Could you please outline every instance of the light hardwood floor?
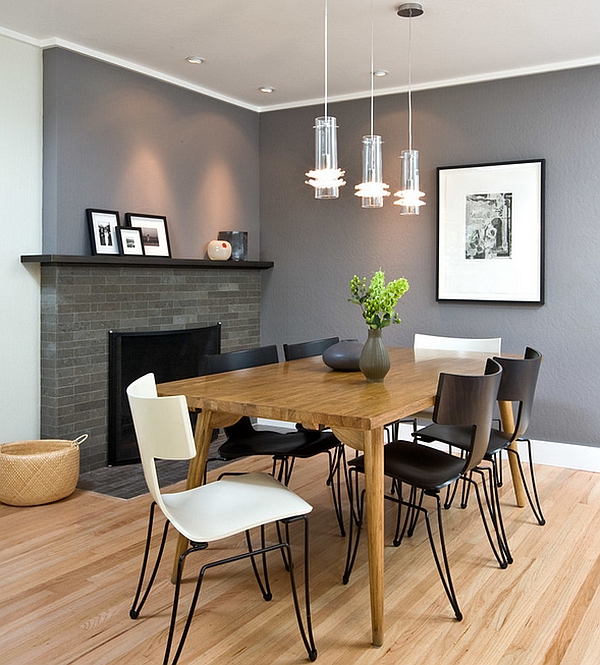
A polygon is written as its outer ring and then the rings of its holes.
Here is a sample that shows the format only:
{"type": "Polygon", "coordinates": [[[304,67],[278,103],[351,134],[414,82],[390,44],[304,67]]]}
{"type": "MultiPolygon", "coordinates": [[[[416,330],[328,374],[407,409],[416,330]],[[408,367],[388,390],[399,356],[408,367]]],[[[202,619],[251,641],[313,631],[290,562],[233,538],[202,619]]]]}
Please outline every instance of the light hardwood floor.
{"type": "MultiPolygon", "coordinates": [[[[291,486],[315,506],[311,519],[311,581],[315,632],[320,664],[441,665],[596,665],[600,660],[600,474],[537,466],[541,496],[548,524],[538,527],[528,508],[515,508],[510,487],[503,494],[504,515],[516,563],[503,571],[496,566],[484,537],[475,505],[445,512],[449,550],[456,589],[465,618],[461,623],[454,620],[435,569],[423,526],[399,548],[386,547],[385,645],[380,649],[371,648],[366,549],[362,546],[349,586],[340,584],[346,546],[336,529],[330,495],[324,483],[326,458],[298,462],[291,486]]],[[[169,581],[174,537],[153,591],[139,619],[133,622],[128,615],[141,559],[149,502],[148,495],[126,501],[79,490],[69,498],[54,504],[30,508],[0,507],[0,663],[14,665],[48,665],[161,664],[173,591],[169,581]]],[[[308,662],[294,619],[285,571],[277,554],[270,562],[274,599],[263,602],[247,561],[210,571],[180,664],[264,665],[308,662]]],[[[202,562],[216,550],[229,552],[243,546],[239,537],[196,556],[202,562]]],[[[267,469],[266,460],[247,460],[230,466],[236,470],[267,469]]],[[[386,504],[386,544],[391,542],[394,507],[386,504]]],[[[189,558],[186,569],[191,578],[195,562],[189,558]]],[[[192,592],[188,583],[185,598],[192,592]]]]}

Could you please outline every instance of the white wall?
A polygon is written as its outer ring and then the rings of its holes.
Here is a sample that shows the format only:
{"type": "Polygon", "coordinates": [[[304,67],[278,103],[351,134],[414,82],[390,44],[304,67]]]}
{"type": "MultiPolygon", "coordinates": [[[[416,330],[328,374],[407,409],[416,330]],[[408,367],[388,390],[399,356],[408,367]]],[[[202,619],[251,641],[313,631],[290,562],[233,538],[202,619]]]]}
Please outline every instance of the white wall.
{"type": "Polygon", "coordinates": [[[0,442],[34,438],[39,438],[40,406],[40,283],[38,267],[26,267],[20,263],[20,255],[41,253],[42,127],[42,51],[36,46],[0,35],[0,355],[0,442]]]}

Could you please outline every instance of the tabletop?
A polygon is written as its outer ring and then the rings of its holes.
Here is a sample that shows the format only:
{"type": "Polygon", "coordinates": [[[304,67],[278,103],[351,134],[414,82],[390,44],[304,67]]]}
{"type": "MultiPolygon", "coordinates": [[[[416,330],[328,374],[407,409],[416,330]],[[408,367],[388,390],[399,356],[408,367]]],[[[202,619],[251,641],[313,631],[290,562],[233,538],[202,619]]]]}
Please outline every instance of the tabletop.
{"type": "Polygon", "coordinates": [[[189,407],[292,422],[316,422],[330,426],[364,430],[370,430],[382,427],[391,421],[414,413],[433,405],[440,372],[475,374],[483,372],[488,353],[418,350],[411,348],[389,348],[391,368],[383,383],[368,383],[361,372],[341,372],[332,370],[324,364],[320,356],[159,384],[158,389],[161,396],[184,394],[189,407]]]}

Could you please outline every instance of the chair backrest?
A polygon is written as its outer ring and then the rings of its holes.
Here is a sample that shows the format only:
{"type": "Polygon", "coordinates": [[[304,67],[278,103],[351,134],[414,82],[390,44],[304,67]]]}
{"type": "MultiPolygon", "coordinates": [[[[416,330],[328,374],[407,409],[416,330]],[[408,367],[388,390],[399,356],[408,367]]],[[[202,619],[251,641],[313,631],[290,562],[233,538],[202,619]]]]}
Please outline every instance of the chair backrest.
{"type": "Polygon", "coordinates": [[[244,350],[217,354],[211,354],[206,356],[206,361],[209,374],[213,374],[271,364],[276,364],[279,360],[276,344],[244,350]]]}
{"type": "Polygon", "coordinates": [[[150,373],[141,377],[129,385],[126,391],[131,411],[145,478],[151,495],[163,512],[168,513],[162,501],[155,460],[160,459],[183,460],[193,458],[196,454],[193,434],[185,396],[158,397],[156,387],[154,374],[150,373]]]}
{"type": "Polygon", "coordinates": [[[472,428],[471,443],[465,463],[464,471],[468,471],[480,463],[487,451],[490,438],[492,420],[502,373],[502,368],[495,360],[488,358],[484,375],[460,375],[440,373],[433,415],[433,421],[441,425],[446,425],[472,428]]]}
{"type": "MultiPolygon", "coordinates": [[[[244,350],[210,355],[206,355],[208,373],[213,374],[277,363],[279,360],[276,344],[244,350]]],[[[229,440],[245,438],[256,434],[249,416],[243,416],[233,425],[224,428],[229,440]]]]}
{"type": "Polygon", "coordinates": [[[517,402],[518,408],[515,423],[515,429],[511,437],[511,441],[522,437],[525,433],[529,426],[537,382],[542,359],[542,355],[534,349],[526,347],[523,359],[513,358],[494,357],[495,361],[499,363],[503,370],[502,376],[498,393],[498,401],[517,402]]]}
{"type": "Polygon", "coordinates": [[[339,342],[339,337],[331,337],[322,339],[290,344],[283,344],[284,357],[286,361],[315,356],[322,355],[327,348],[339,342]]]}
{"type": "Polygon", "coordinates": [[[468,351],[479,351],[497,355],[501,353],[501,338],[468,338],[450,337],[430,335],[415,333],[413,347],[417,349],[432,349],[445,350],[468,351]]]}

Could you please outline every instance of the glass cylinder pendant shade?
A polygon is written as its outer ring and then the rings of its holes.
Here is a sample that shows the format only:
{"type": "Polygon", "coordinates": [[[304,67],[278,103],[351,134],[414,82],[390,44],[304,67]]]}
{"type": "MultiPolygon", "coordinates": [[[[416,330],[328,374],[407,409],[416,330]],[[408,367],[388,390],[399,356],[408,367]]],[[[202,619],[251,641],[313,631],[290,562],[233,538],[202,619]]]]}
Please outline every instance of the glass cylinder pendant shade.
{"type": "Polygon", "coordinates": [[[339,195],[339,187],[346,184],[342,177],[346,173],[338,168],[337,151],[337,127],[336,118],[332,116],[324,116],[315,118],[315,169],[304,174],[310,179],[305,182],[315,188],[315,199],[337,199],[339,195]]]}
{"type": "Polygon", "coordinates": [[[405,214],[418,215],[420,206],[425,205],[424,201],[420,200],[425,194],[419,190],[419,166],[418,164],[419,154],[417,150],[406,150],[401,152],[401,189],[394,194],[398,199],[393,204],[401,206],[400,214],[405,214]]]}
{"type": "Polygon", "coordinates": [[[382,141],[381,136],[375,135],[367,135],[362,138],[363,146],[362,158],[363,174],[363,179],[361,184],[355,186],[356,191],[355,195],[362,198],[362,208],[379,208],[383,207],[383,196],[389,196],[390,192],[386,191],[390,186],[382,182],[382,141]]]}

